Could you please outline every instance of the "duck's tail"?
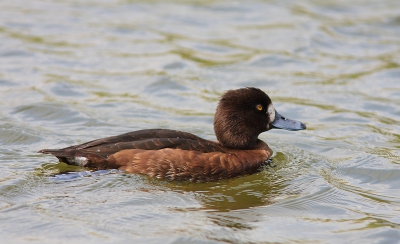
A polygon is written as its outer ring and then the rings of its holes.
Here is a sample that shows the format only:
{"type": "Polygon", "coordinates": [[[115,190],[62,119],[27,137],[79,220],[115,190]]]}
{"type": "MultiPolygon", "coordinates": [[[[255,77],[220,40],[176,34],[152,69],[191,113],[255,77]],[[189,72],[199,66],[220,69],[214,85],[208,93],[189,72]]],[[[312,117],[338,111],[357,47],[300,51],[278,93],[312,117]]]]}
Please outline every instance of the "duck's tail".
{"type": "Polygon", "coordinates": [[[71,165],[75,165],[85,167],[89,167],[100,168],[104,167],[105,163],[107,165],[106,158],[90,153],[86,153],[76,149],[43,149],[38,151],[38,153],[49,154],[54,156],[58,158],[60,162],[63,162],[71,165]]]}
{"type": "Polygon", "coordinates": [[[39,150],[38,153],[49,154],[56,156],[67,156],[69,155],[66,150],[60,149],[41,149],[43,150],[39,150]]]}

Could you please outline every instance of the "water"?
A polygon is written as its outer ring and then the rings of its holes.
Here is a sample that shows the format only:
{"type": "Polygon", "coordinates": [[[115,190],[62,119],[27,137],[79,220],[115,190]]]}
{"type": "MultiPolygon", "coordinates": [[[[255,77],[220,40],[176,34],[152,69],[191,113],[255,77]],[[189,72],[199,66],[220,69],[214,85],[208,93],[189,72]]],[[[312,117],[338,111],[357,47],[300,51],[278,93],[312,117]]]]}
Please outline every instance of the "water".
{"type": "Polygon", "coordinates": [[[0,2],[0,236],[1,243],[123,243],[127,242],[144,243],[300,243],[304,242],[327,243],[399,243],[400,234],[400,2],[396,0],[373,1],[98,1],[12,0],[0,2]],[[272,131],[260,135],[274,150],[273,160],[278,165],[253,175],[210,183],[168,182],[116,171],[89,172],[82,168],[64,165],[51,156],[36,154],[37,150],[44,148],[59,148],[93,139],[145,128],[170,128],[190,132],[208,139],[215,139],[212,124],[214,111],[219,98],[225,90],[246,86],[259,87],[268,93],[280,114],[307,123],[307,130],[298,132],[272,131]]]}

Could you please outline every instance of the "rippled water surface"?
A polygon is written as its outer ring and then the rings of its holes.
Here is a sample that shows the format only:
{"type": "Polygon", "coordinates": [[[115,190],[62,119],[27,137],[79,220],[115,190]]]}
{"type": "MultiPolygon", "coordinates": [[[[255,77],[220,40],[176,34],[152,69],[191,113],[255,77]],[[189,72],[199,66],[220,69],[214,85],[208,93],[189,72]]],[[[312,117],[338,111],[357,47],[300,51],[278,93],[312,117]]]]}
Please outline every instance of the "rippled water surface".
{"type": "Polygon", "coordinates": [[[370,1],[133,1],[2,0],[0,4],[0,233],[1,243],[137,243],[340,243],[399,243],[400,234],[400,0],[370,1]],[[116,171],[85,172],[84,168],[68,166],[47,155],[35,153],[41,148],[59,148],[97,138],[145,128],[172,128],[193,133],[208,139],[215,139],[212,124],[216,105],[223,91],[246,86],[260,87],[270,95],[278,111],[284,115],[305,122],[308,130],[296,132],[274,130],[260,135],[274,150],[273,159],[277,167],[251,175],[218,182],[201,184],[163,181],[116,171]]]}

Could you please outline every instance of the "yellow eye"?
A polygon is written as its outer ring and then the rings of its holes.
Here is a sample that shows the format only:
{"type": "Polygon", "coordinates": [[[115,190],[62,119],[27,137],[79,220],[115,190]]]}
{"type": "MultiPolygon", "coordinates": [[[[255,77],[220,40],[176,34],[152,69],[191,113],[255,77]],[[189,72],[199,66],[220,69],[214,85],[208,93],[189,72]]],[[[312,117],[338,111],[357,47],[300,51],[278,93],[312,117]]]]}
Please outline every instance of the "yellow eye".
{"type": "Polygon", "coordinates": [[[256,108],[258,111],[262,111],[263,110],[263,106],[259,104],[257,106],[256,104],[256,108]]]}

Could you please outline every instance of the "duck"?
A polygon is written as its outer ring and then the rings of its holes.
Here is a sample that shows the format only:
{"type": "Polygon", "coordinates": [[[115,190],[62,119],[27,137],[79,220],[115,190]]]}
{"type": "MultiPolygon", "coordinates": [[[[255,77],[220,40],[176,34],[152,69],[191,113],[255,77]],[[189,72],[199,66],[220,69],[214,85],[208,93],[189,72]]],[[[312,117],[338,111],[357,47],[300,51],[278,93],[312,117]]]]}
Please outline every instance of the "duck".
{"type": "Polygon", "coordinates": [[[114,136],[97,139],[89,142],[60,149],[41,149],[38,153],[54,155],[61,162],[72,165],[86,167],[93,170],[118,169],[128,173],[145,175],[161,179],[180,181],[201,182],[215,181],[254,173],[260,170],[267,160],[271,158],[272,152],[267,144],[258,138],[261,133],[274,129],[282,129],[293,131],[306,129],[306,125],[301,122],[287,118],[278,113],[268,95],[259,88],[248,87],[226,91],[222,96],[217,106],[214,118],[214,130],[217,141],[206,140],[191,133],[168,129],[145,129],[114,136]]]}

